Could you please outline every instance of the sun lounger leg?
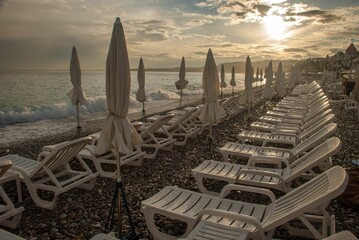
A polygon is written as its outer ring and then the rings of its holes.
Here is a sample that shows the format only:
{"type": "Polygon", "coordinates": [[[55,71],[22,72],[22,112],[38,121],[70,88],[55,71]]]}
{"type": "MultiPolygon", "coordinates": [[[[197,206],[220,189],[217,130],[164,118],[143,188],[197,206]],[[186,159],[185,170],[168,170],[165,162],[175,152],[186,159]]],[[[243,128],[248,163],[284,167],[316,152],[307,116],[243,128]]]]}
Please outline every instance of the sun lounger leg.
{"type": "Polygon", "coordinates": [[[172,236],[159,231],[157,226],[155,224],[154,215],[155,217],[155,212],[151,209],[144,207],[142,210],[143,214],[144,213],[147,225],[155,240],[175,240],[179,237],[172,236]]]}

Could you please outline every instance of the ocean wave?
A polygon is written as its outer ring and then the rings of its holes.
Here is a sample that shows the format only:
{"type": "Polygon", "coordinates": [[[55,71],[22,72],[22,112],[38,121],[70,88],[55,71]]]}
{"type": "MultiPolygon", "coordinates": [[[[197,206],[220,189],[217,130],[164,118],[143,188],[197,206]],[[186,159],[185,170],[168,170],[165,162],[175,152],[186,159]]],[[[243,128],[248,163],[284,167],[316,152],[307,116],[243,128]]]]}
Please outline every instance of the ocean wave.
{"type": "Polygon", "coordinates": [[[148,93],[147,95],[149,99],[149,101],[154,101],[175,99],[179,98],[179,95],[175,92],[163,89],[159,89],[158,91],[148,93]]]}
{"type": "MultiPolygon", "coordinates": [[[[63,103],[48,104],[44,105],[26,106],[17,106],[11,109],[7,110],[0,110],[0,126],[9,125],[19,123],[29,122],[33,122],[41,120],[53,119],[64,118],[76,115],[76,107],[69,102],[61,102],[63,103]]],[[[106,111],[107,108],[106,103],[106,96],[103,97],[89,98],[86,104],[79,107],[80,114],[97,112],[106,111]]]]}

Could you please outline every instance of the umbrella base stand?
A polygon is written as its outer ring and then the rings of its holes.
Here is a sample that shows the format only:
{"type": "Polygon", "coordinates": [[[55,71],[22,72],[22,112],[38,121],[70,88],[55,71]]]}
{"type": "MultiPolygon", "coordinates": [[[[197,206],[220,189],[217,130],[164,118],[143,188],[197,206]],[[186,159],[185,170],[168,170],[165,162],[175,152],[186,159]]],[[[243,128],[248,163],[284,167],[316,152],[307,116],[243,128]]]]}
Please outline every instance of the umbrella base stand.
{"type": "Polygon", "coordinates": [[[81,126],[77,126],[76,129],[76,138],[78,138],[82,137],[82,127],[81,126]]]}
{"type": "Polygon", "coordinates": [[[118,206],[117,202],[119,201],[119,193],[120,193],[122,200],[123,205],[127,214],[131,229],[131,231],[127,234],[123,236],[121,230],[120,231],[120,239],[123,240],[138,240],[139,238],[136,234],[129,207],[126,199],[122,181],[117,181],[115,191],[112,202],[109,215],[106,223],[105,232],[108,233],[112,231],[113,225],[115,221],[115,213],[116,209],[118,206]]]}

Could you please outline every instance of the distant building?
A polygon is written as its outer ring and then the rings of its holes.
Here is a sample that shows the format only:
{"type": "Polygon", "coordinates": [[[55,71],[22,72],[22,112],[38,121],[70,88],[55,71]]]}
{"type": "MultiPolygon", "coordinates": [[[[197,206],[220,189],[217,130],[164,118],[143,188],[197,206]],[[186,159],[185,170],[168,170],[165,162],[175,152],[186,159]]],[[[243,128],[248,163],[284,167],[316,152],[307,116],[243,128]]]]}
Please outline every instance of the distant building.
{"type": "Polygon", "coordinates": [[[358,52],[356,48],[352,42],[346,50],[345,56],[346,58],[351,60],[358,57],[358,52]]]}

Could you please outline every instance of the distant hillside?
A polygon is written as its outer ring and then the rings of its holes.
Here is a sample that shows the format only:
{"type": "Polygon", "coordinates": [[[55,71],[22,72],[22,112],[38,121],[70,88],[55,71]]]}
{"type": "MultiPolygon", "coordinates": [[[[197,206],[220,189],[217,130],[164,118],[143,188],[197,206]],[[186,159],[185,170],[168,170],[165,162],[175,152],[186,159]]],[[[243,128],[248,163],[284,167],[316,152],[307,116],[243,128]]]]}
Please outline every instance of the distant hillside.
{"type": "MultiPolygon", "coordinates": [[[[225,71],[226,72],[230,73],[233,65],[235,68],[236,73],[244,73],[245,69],[245,62],[234,62],[232,63],[224,63],[225,71]]],[[[146,71],[153,71],[172,72],[177,72],[179,71],[179,67],[175,67],[171,68],[146,68],[146,71]]],[[[262,68],[264,74],[264,67],[269,65],[269,60],[263,60],[265,61],[252,62],[252,66],[254,67],[254,71],[256,74],[256,71],[257,67],[262,68]]],[[[285,72],[289,73],[293,64],[299,61],[295,60],[283,60],[282,63],[285,72]]],[[[203,66],[201,67],[187,67],[186,70],[188,72],[202,72],[203,70],[203,66]]],[[[273,70],[276,71],[279,64],[279,60],[272,60],[273,66],[273,70]]],[[[218,71],[220,71],[221,65],[220,63],[218,66],[217,64],[218,71]]],[[[138,69],[133,69],[136,70],[138,69]]]]}

